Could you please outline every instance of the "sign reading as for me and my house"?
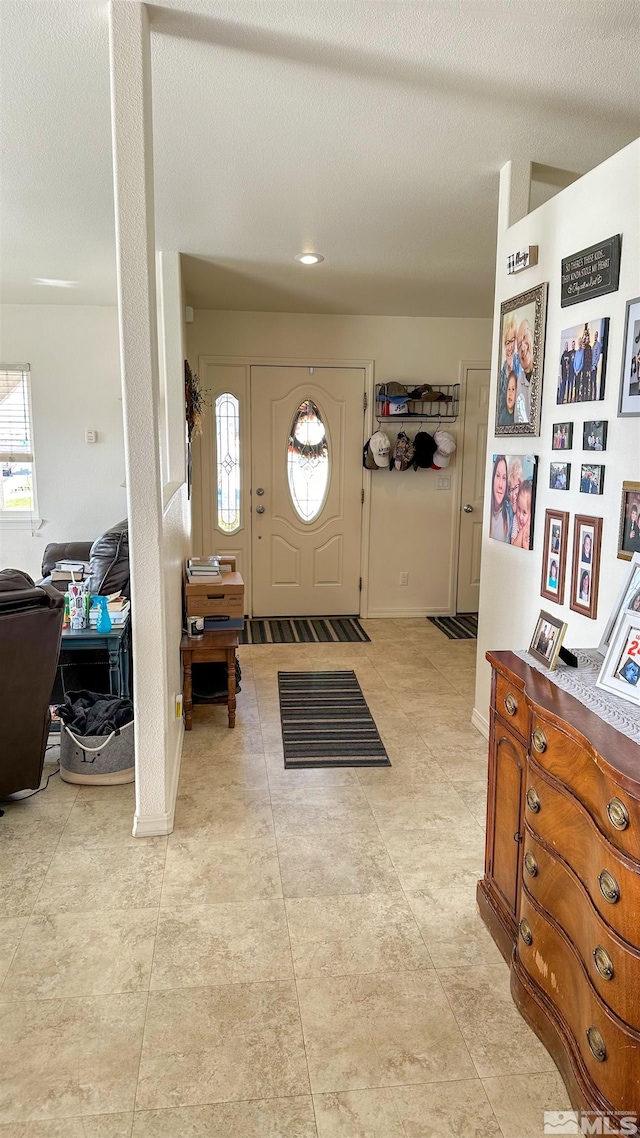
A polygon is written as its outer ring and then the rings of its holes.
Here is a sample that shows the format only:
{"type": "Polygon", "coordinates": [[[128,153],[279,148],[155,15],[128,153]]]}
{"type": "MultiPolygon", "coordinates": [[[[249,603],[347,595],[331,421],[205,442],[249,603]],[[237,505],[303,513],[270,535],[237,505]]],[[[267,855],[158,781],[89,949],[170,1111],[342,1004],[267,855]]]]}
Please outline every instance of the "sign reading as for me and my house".
{"type": "Polygon", "coordinates": [[[562,259],[561,298],[561,307],[565,307],[593,297],[600,296],[617,290],[619,285],[621,235],[618,234],[598,244],[562,259]]]}

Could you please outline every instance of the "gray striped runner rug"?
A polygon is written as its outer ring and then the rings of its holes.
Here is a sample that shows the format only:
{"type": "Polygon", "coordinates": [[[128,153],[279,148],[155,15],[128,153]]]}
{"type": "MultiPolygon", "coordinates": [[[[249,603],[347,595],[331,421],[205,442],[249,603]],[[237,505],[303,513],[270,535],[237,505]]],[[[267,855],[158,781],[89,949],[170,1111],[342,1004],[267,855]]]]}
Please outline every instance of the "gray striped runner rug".
{"type": "Polygon", "coordinates": [[[331,672],[278,672],[278,679],[285,768],[299,768],[353,766],[390,766],[391,764],[356,677],[354,671],[335,671],[331,672]]]}
{"type": "Polygon", "coordinates": [[[352,616],[333,617],[281,618],[246,619],[244,630],[239,633],[241,644],[291,644],[296,643],[369,642],[370,639],[357,618],[352,616]]]}
{"type": "Polygon", "coordinates": [[[467,613],[465,614],[458,614],[453,617],[431,617],[427,618],[430,622],[440,629],[449,639],[477,639],[478,621],[478,613],[467,613]]]}

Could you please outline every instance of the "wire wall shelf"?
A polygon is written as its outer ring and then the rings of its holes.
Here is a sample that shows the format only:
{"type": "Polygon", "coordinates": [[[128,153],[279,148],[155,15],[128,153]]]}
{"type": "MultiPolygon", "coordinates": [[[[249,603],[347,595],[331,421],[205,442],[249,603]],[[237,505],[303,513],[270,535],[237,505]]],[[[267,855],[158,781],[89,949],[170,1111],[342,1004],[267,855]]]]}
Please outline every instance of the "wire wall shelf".
{"type": "Polygon", "coordinates": [[[375,417],[380,422],[431,421],[438,420],[450,422],[456,421],[459,415],[460,403],[460,384],[446,385],[435,385],[419,399],[410,399],[410,393],[418,388],[427,388],[426,384],[407,386],[406,406],[401,413],[392,412],[393,403],[389,401],[391,397],[396,401],[402,398],[401,393],[396,394],[398,383],[388,384],[376,384],[375,397],[375,417]],[[393,395],[387,391],[388,386],[392,388],[393,395]]]}

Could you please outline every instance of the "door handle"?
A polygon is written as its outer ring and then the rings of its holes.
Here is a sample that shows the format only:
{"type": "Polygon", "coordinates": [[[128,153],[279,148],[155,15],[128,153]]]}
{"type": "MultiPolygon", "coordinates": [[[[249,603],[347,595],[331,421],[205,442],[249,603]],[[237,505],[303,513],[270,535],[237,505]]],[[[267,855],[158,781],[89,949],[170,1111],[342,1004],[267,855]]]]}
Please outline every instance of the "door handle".
{"type": "Polygon", "coordinates": [[[265,506],[261,505],[259,505],[256,509],[256,513],[259,514],[264,514],[265,512],[265,506]]]}
{"type": "Polygon", "coordinates": [[[466,504],[463,508],[463,509],[465,513],[469,514],[473,512],[474,508],[471,504],[466,504]]]}

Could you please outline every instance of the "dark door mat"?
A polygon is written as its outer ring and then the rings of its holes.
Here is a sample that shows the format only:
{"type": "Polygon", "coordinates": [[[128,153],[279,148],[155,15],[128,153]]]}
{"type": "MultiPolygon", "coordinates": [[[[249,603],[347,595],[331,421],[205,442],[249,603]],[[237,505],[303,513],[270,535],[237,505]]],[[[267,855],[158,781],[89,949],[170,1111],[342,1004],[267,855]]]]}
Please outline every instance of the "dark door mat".
{"type": "Polygon", "coordinates": [[[478,613],[467,613],[465,614],[458,614],[453,617],[431,617],[427,618],[430,622],[440,629],[449,639],[477,639],[478,623],[478,613]]]}
{"type": "Polygon", "coordinates": [[[240,644],[290,644],[297,643],[370,642],[370,638],[362,627],[357,617],[351,616],[339,617],[265,618],[246,619],[244,630],[239,632],[240,644]]]}
{"type": "Polygon", "coordinates": [[[350,671],[319,672],[278,672],[279,693],[285,768],[387,766],[391,764],[354,672],[350,671]]]}

